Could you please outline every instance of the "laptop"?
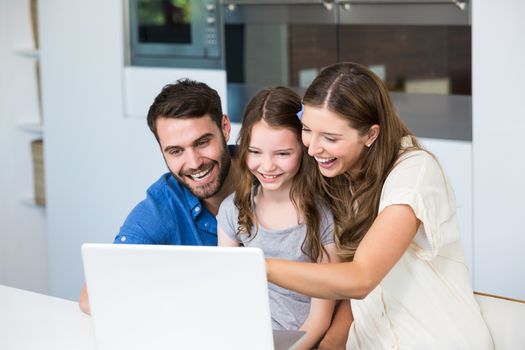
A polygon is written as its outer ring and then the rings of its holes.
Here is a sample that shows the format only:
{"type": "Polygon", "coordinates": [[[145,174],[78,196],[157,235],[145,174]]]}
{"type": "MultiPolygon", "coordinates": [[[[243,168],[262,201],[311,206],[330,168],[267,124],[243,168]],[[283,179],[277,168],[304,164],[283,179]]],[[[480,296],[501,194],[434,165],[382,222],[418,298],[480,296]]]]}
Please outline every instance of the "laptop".
{"type": "Polygon", "coordinates": [[[85,244],[81,248],[97,347],[98,350],[132,349],[182,349],[275,350],[294,349],[306,333],[299,331],[272,331],[265,264],[263,252],[256,248],[209,247],[151,245],[85,244]]]}

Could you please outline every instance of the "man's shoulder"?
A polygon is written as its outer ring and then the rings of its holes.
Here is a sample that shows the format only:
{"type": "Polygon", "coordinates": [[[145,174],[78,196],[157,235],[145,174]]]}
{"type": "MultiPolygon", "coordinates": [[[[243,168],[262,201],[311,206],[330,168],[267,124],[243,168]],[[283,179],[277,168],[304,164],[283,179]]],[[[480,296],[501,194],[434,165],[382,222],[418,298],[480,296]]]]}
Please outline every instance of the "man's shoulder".
{"type": "Polygon", "coordinates": [[[164,225],[179,216],[179,214],[186,211],[180,209],[188,206],[186,196],[182,185],[169,172],[164,174],[154,183],[147,189],[146,197],[136,205],[128,216],[128,220],[135,219],[141,221],[148,220],[162,220],[157,224],[164,225]]]}
{"type": "Polygon", "coordinates": [[[186,201],[182,187],[178,181],[170,173],[166,173],[148,188],[146,198],[137,204],[128,215],[117,236],[115,242],[123,242],[122,237],[129,243],[154,244],[179,244],[180,238],[179,226],[188,222],[189,211],[181,209],[186,206],[186,201]]]}

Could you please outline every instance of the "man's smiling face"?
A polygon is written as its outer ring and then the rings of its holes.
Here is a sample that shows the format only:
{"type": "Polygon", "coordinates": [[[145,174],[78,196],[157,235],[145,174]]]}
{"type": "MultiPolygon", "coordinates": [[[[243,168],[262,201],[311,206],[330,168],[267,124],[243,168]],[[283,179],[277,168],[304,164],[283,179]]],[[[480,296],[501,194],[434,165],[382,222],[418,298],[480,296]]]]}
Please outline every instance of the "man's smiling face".
{"type": "Polygon", "coordinates": [[[226,143],[229,136],[230,126],[227,117],[223,117],[222,131],[208,114],[202,117],[190,118],[170,118],[160,117],[156,123],[159,142],[165,161],[171,173],[199,199],[205,199],[213,196],[219,192],[229,172],[231,158],[226,143]]]}

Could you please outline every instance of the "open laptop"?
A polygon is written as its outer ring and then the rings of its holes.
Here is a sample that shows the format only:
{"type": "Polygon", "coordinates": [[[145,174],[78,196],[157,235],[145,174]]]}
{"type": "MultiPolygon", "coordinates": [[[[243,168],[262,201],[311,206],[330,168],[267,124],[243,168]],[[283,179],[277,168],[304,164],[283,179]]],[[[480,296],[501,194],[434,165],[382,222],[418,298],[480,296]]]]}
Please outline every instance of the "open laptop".
{"type": "Polygon", "coordinates": [[[260,249],[251,248],[101,244],[83,244],[82,254],[97,347],[98,350],[132,349],[215,349],[244,350],[293,349],[299,344],[305,333],[298,331],[272,331],[264,256],[260,249]]]}

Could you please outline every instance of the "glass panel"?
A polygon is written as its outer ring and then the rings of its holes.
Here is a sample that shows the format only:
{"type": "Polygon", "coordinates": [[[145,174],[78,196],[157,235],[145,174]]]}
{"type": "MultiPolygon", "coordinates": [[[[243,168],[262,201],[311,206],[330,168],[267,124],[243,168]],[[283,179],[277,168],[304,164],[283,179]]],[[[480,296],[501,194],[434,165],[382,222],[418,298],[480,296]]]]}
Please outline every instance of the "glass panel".
{"type": "Polygon", "coordinates": [[[269,86],[282,85],[291,87],[301,94],[315,77],[321,68],[337,61],[337,25],[320,24],[316,25],[297,25],[281,23],[235,23],[225,25],[226,68],[227,72],[229,117],[234,121],[239,121],[242,115],[244,106],[253,95],[261,89],[269,86]]]}
{"type": "Polygon", "coordinates": [[[188,44],[192,42],[191,31],[191,21],[192,17],[191,10],[191,0],[139,0],[137,6],[139,29],[139,42],[144,43],[173,43],[188,44]]]}
{"type": "Polygon", "coordinates": [[[233,121],[239,121],[246,103],[259,90],[270,85],[284,85],[289,86],[302,94],[322,68],[337,62],[352,61],[367,65],[384,80],[390,91],[409,94],[456,95],[471,96],[471,26],[365,25],[353,25],[286,23],[266,23],[247,22],[226,24],[225,29],[226,65],[228,84],[228,98],[229,114],[233,121]]]}
{"type": "Polygon", "coordinates": [[[340,25],[339,30],[339,60],[358,62],[369,66],[384,80],[391,91],[395,91],[411,93],[425,93],[447,95],[471,95],[471,28],[467,26],[439,26],[377,25],[340,25]]]}

